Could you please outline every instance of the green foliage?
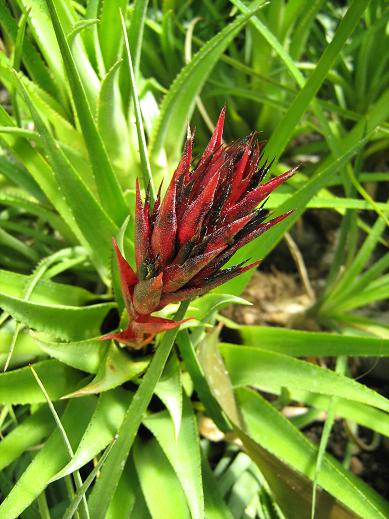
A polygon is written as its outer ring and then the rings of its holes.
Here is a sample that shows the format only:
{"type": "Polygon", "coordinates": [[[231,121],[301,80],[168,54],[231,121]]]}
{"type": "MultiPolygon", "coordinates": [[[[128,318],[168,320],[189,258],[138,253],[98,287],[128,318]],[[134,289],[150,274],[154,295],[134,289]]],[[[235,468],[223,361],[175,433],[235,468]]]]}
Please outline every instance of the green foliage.
{"type": "MultiPolygon", "coordinates": [[[[385,0],[334,2],[323,0],[161,2],[110,0],[0,0],[0,309],[0,418],[1,518],[171,518],[187,519],[388,518],[389,504],[349,469],[347,457],[341,465],[326,450],[332,426],[340,416],[351,432],[366,427],[377,437],[389,436],[389,402],[383,395],[351,377],[350,365],[353,357],[389,357],[389,327],[371,311],[385,305],[389,295],[387,224],[389,213],[383,155],[388,145],[388,59],[386,36],[389,13],[385,0]],[[315,323],[315,331],[240,325],[219,313],[229,304],[250,304],[240,297],[253,272],[248,272],[207,295],[180,306],[165,307],[162,316],[195,317],[179,330],[169,330],[146,351],[137,352],[98,337],[126,321],[117,270],[113,263],[112,236],[133,262],[134,181],[140,176],[142,189],[167,181],[177,164],[188,122],[197,127],[196,154],[200,151],[224,103],[227,107],[225,143],[257,130],[268,140],[263,159],[274,160],[270,175],[302,162],[299,173],[269,198],[266,206],[277,214],[293,209],[293,214],[238,252],[231,262],[265,258],[289,232],[318,210],[339,224],[331,267],[300,317],[300,324],[315,323]],[[319,449],[300,431],[324,413],[327,417],[319,449]],[[287,418],[284,408],[304,405],[305,415],[287,418]],[[336,357],[336,370],[319,365],[326,357],[336,357]],[[218,336],[223,323],[230,343],[218,336]]],[[[350,453],[356,433],[350,433],[346,446],[350,453]]]]}

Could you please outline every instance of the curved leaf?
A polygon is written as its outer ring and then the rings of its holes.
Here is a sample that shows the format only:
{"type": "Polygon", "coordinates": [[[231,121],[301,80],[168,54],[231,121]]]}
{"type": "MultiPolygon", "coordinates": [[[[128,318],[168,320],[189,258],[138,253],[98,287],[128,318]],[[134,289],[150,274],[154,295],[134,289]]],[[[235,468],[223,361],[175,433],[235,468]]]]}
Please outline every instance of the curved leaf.
{"type": "MultiPolygon", "coordinates": [[[[110,453],[102,469],[100,478],[97,480],[89,500],[91,515],[96,519],[104,519],[105,515],[118,484],[131,448],[133,442],[146,410],[150,402],[156,385],[162,373],[172,348],[178,329],[176,328],[166,332],[163,337],[139,386],[127,410],[122,424],[119,430],[119,436],[110,453]]],[[[179,320],[183,318],[188,306],[188,302],[181,304],[179,309],[175,315],[175,319],[179,320]]]]}
{"type": "MultiPolygon", "coordinates": [[[[66,463],[69,457],[68,451],[63,441],[61,434],[56,428],[46,443],[23,473],[10,492],[0,506],[0,516],[4,519],[16,519],[40,494],[47,486],[52,476],[60,470],[66,463]]],[[[73,448],[78,444],[93,412],[97,400],[91,396],[83,399],[75,399],[70,402],[61,419],[62,424],[67,434],[67,436],[73,448]]]]}
{"type": "Polygon", "coordinates": [[[40,443],[50,434],[54,427],[52,416],[47,406],[40,407],[35,413],[25,419],[3,438],[0,444],[0,470],[1,470],[17,459],[20,455],[28,449],[40,443]]]}
{"type": "Polygon", "coordinates": [[[44,337],[40,337],[38,334],[37,339],[41,349],[50,356],[72,367],[88,373],[97,373],[106,356],[108,345],[102,341],[96,340],[90,340],[75,342],[68,342],[64,343],[58,342],[50,342],[44,337]]]}
{"type": "Polygon", "coordinates": [[[105,349],[106,353],[105,359],[101,362],[95,378],[89,384],[73,393],[68,397],[81,396],[103,392],[114,388],[141,375],[146,369],[151,359],[146,357],[133,359],[128,352],[122,350],[112,341],[107,349],[105,349]]]}
{"type": "Polygon", "coordinates": [[[188,119],[191,115],[195,105],[196,98],[210,73],[221,55],[235,36],[244,26],[252,15],[264,4],[262,0],[251,3],[246,13],[239,16],[209,41],[198,51],[190,62],[181,71],[171,86],[161,105],[159,116],[154,125],[150,142],[150,155],[153,161],[157,163],[161,152],[165,148],[170,160],[175,161],[178,156],[188,119]]]}
{"type": "MultiPolygon", "coordinates": [[[[109,270],[109,265],[111,250],[111,238],[116,234],[117,228],[114,222],[98,201],[64,154],[48,129],[39,113],[35,107],[28,90],[20,79],[19,75],[15,74],[15,80],[18,88],[30,111],[35,124],[45,147],[45,151],[52,165],[54,176],[60,188],[60,192],[72,214],[78,229],[77,235],[82,244],[86,246],[103,280],[106,280],[109,270]],[[100,230],[96,234],[96,228],[100,230]]],[[[74,226],[73,220],[72,231],[74,226]]]]}
{"type": "MultiPolygon", "coordinates": [[[[102,207],[110,215],[117,225],[121,225],[127,214],[127,208],[123,194],[116,176],[111,164],[101,136],[98,130],[91,111],[91,98],[87,98],[83,83],[65,35],[63,25],[63,19],[60,20],[58,6],[51,0],[46,0],[52,23],[61,52],[78,117],[93,170],[97,189],[102,207]]],[[[92,68],[91,79],[95,75],[92,68]]],[[[86,57],[86,62],[90,65],[86,57]]]]}
{"type": "Polygon", "coordinates": [[[100,335],[100,327],[108,311],[116,305],[112,303],[105,303],[82,307],[53,305],[42,304],[24,300],[20,298],[10,296],[0,292],[0,306],[17,320],[30,327],[49,334],[53,337],[71,341],[75,341],[100,335]]]}
{"type": "Polygon", "coordinates": [[[182,414],[182,388],[180,366],[176,355],[172,354],[155,389],[155,393],[162,401],[165,405],[169,413],[174,424],[175,438],[177,439],[179,434],[182,414]]]}
{"type": "MultiPolygon", "coordinates": [[[[29,367],[23,367],[23,368],[0,374],[0,403],[4,405],[25,404],[39,403],[45,402],[45,398],[36,381],[29,367]]],[[[42,381],[51,400],[56,400],[78,388],[84,375],[78,371],[64,365],[56,360],[47,360],[33,364],[34,368],[42,381]]]]}
{"type": "Polygon", "coordinates": [[[245,346],[224,346],[220,350],[233,383],[235,387],[250,385],[261,388],[263,379],[272,383],[281,384],[286,387],[306,390],[328,395],[335,396],[370,405],[389,412],[389,400],[372,390],[353,380],[326,369],[322,368],[310,363],[280,354],[245,346]]]}
{"type": "Polygon", "coordinates": [[[79,469],[100,453],[113,439],[124,417],[125,411],[132,396],[132,394],[121,389],[115,389],[115,390],[104,392],[99,397],[96,408],[91,418],[71,461],[58,473],[52,479],[52,481],[59,479],[79,469]]]}
{"type": "MultiPolygon", "coordinates": [[[[315,461],[317,454],[317,447],[311,444],[308,439],[270,404],[257,394],[250,390],[240,389],[237,394],[248,433],[254,440],[294,468],[312,479],[314,475],[315,461]]],[[[319,485],[349,507],[353,511],[365,519],[387,518],[389,513],[389,504],[364,483],[343,468],[342,465],[329,456],[325,454],[318,478],[319,485]]],[[[324,517],[353,517],[353,515],[343,515],[339,513],[333,515],[327,515],[324,517]]],[[[320,511],[321,503],[319,497],[317,510],[320,511]]]]}
{"type": "MultiPolygon", "coordinates": [[[[30,301],[46,304],[58,304],[68,306],[81,306],[97,298],[97,296],[87,290],[77,286],[58,283],[45,279],[40,279],[33,291],[30,297],[30,301]]],[[[0,270],[0,291],[10,296],[21,298],[28,282],[31,276],[29,276],[6,270],[0,270]]]]}
{"type": "Polygon", "coordinates": [[[177,517],[184,519],[190,519],[190,515],[183,490],[175,472],[158,443],[153,437],[146,442],[143,442],[138,438],[134,445],[134,460],[137,473],[144,497],[153,519],[157,519],[177,517]]]}
{"type": "Polygon", "coordinates": [[[98,29],[100,45],[106,68],[110,68],[118,58],[120,54],[120,50],[122,46],[122,40],[120,28],[120,17],[119,10],[125,13],[127,6],[127,0],[104,0],[101,6],[100,20],[101,19],[98,29]],[[116,31],[112,29],[116,27],[116,31]]]}
{"type": "MultiPolygon", "coordinates": [[[[199,356],[210,388],[224,411],[235,426],[235,431],[248,453],[258,466],[269,484],[280,506],[289,515],[297,516],[303,519],[308,519],[307,512],[312,492],[312,487],[308,480],[291,469],[287,465],[254,441],[244,433],[245,428],[242,415],[238,407],[233,390],[232,384],[216,345],[216,339],[212,336],[208,339],[204,339],[200,346],[199,356]]],[[[226,485],[222,484],[223,491],[227,491],[226,485]]],[[[325,515],[328,510],[327,506],[323,510],[325,515]]],[[[346,515],[343,519],[350,517],[346,515]]]]}
{"type": "Polygon", "coordinates": [[[184,491],[191,513],[192,519],[199,519],[204,518],[204,500],[202,484],[200,448],[199,439],[197,429],[197,423],[190,402],[184,394],[182,421],[179,435],[176,442],[172,441],[174,437],[174,425],[168,413],[164,412],[151,415],[144,419],[143,423],[153,434],[156,438],[162,449],[175,471],[184,491]]]}
{"type": "MultiPolygon", "coordinates": [[[[389,421],[387,413],[368,405],[338,397],[337,410],[337,415],[357,423],[388,437],[389,437],[389,421]]],[[[291,400],[305,403],[317,409],[327,410],[332,397],[309,391],[300,390],[296,388],[288,389],[288,395],[291,400]]],[[[278,385],[269,384],[265,383],[262,389],[267,392],[280,396],[285,388],[282,383],[278,385]]]]}
{"type": "Polygon", "coordinates": [[[245,345],[251,346],[292,356],[338,356],[342,355],[353,356],[377,356],[382,357],[389,356],[389,340],[372,337],[358,336],[348,336],[335,333],[325,332],[311,332],[274,327],[254,326],[239,326],[239,332],[243,339],[245,345]]]}
{"type": "MultiPolygon", "coordinates": [[[[10,367],[21,364],[25,364],[38,356],[42,356],[42,350],[38,341],[28,332],[22,332],[18,334],[14,348],[14,352],[10,363],[10,367]]],[[[14,332],[1,330],[0,333],[0,368],[2,370],[9,355],[9,349],[13,338],[14,332]]]]}
{"type": "Polygon", "coordinates": [[[119,85],[119,74],[121,62],[117,62],[107,73],[101,84],[97,105],[97,123],[99,131],[106,147],[111,161],[117,171],[124,187],[128,183],[128,176],[130,165],[130,148],[129,135],[127,123],[122,107],[122,103],[119,85]]]}

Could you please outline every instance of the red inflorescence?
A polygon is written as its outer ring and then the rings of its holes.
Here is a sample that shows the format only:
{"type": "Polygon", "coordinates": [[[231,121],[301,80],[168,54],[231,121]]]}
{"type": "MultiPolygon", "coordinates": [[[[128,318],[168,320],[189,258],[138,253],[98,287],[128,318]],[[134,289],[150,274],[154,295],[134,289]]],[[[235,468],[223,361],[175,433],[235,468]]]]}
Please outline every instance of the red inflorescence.
{"type": "Polygon", "coordinates": [[[140,347],[150,342],[157,333],[176,327],[185,321],[174,321],[150,315],[168,304],[190,299],[203,294],[232,278],[258,265],[259,261],[247,265],[241,264],[221,269],[237,250],[288,216],[289,212],[265,222],[267,212],[258,206],[274,189],[293,175],[296,167],[261,185],[260,184],[268,170],[266,164],[259,168],[261,146],[254,133],[245,139],[226,145],[221,144],[225,113],[223,108],[214,132],[207,147],[195,168],[191,168],[192,157],[193,135],[188,136],[182,157],[162,200],[160,187],[157,199],[151,208],[148,192],[142,204],[138,181],[136,189],[135,240],[136,274],[123,257],[115,241],[113,241],[120,273],[121,289],[129,317],[129,324],[126,330],[106,335],[102,339],[115,339],[122,343],[140,347]]]}

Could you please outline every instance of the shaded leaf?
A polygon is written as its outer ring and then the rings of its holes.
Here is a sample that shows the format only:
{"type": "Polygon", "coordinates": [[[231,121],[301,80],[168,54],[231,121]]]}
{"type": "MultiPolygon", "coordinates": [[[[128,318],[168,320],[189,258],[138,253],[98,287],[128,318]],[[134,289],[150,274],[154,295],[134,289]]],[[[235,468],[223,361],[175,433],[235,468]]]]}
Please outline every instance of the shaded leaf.
{"type": "Polygon", "coordinates": [[[58,473],[52,479],[53,481],[61,478],[79,469],[99,454],[111,442],[118,430],[123,419],[128,402],[132,396],[130,393],[121,389],[116,389],[111,391],[107,391],[101,394],[98,399],[97,405],[71,461],[58,473]]]}
{"type": "Polygon", "coordinates": [[[164,412],[151,415],[143,420],[144,425],[153,433],[176,473],[185,493],[188,505],[191,511],[191,515],[193,519],[199,519],[204,517],[204,502],[202,484],[201,470],[200,447],[197,429],[197,423],[189,400],[184,393],[182,419],[180,432],[176,442],[172,441],[175,433],[174,425],[168,413],[164,412]]]}
{"type": "MultiPolygon", "coordinates": [[[[61,434],[56,428],[44,446],[34,458],[0,506],[0,516],[4,519],[15,519],[35,500],[46,487],[52,476],[56,473],[65,465],[69,458],[68,452],[63,441],[61,434]]],[[[93,412],[96,403],[96,399],[92,397],[71,400],[60,420],[67,434],[69,440],[73,448],[78,444],[93,412]]]]}
{"type": "Polygon", "coordinates": [[[134,457],[135,465],[144,497],[153,519],[159,519],[177,517],[184,519],[191,519],[185,496],[181,485],[170,463],[156,440],[152,438],[143,443],[138,437],[134,445],[134,457]]]}
{"type": "Polygon", "coordinates": [[[150,361],[148,358],[142,358],[134,359],[125,351],[119,348],[115,343],[111,343],[106,352],[105,358],[100,365],[95,378],[86,386],[67,396],[78,397],[90,394],[98,393],[112,389],[142,374],[147,367],[150,361]]]}

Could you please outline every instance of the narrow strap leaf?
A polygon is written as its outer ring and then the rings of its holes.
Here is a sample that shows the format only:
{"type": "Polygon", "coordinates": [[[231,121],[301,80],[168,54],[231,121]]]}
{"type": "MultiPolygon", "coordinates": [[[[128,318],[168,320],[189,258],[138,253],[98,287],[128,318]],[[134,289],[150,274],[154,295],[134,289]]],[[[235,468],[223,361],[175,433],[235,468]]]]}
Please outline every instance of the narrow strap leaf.
{"type": "MultiPolygon", "coordinates": [[[[102,469],[100,478],[98,479],[91,495],[89,506],[91,515],[95,519],[104,519],[106,513],[111,499],[118,484],[127,458],[144,414],[151,399],[156,385],[161,375],[173,345],[178,329],[176,328],[166,332],[138,389],[133,398],[127,411],[121,427],[119,431],[119,437],[112,449],[105,464],[102,469]]],[[[190,302],[181,303],[181,304],[175,316],[176,321],[182,319],[190,302]]]]}
{"type": "Polygon", "coordinates": [[[95,124],[85,91],[74,60],[55,7],[53,0],[46,0],[54,28],[62,54],[68,78],[73,94],[74,101],[79,119],[94,172],[96,184],[102,206],[112,217],[119,226],[125,218],[128,211],[122,191],[117,178],[110,162],[103,142],[95,124]]]}

